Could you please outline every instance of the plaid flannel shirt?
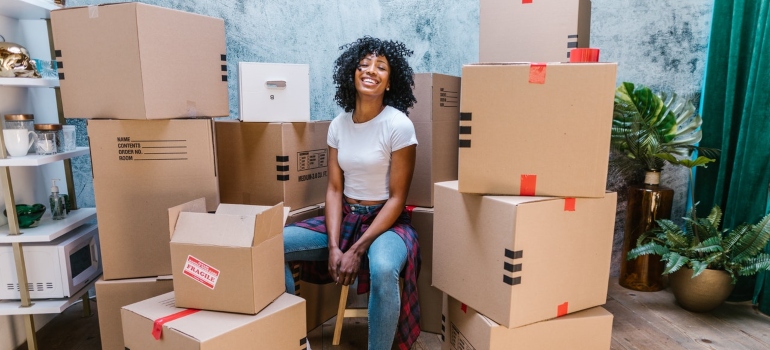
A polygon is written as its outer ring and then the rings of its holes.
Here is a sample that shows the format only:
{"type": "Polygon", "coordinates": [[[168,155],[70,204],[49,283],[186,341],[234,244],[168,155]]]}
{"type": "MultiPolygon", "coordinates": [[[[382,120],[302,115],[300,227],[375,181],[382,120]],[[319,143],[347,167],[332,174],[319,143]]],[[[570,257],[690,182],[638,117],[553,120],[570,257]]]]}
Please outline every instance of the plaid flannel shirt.
{"type": "MultiPolygon", "coordinates": [[[[420,334],[419,322],[420,318],[420,310],[418,300],[417,283],[421,262],[417,233],[411,225],[411,220],[408,212],[404,210],[390,229],[399,235],[404,241],[407,248],[407,261],[401,274],[404,279],[403,290],[401,294],[401,307],[399,317],[399,323],[396,335],[395,342],[400,350],[409,350],[420,334]]],[[[363,214],[352,212],[348,205],[343,205],[343,219],[341,229],[339,247],[344,253],[362,236],[379,212],[379,209],[371,213],[363,214]]],[[[302,261],[300,277],[303,281],[319,284],[331,283],[333,280],[328,270],[328,261],[313,262],[302,261]]],[[[358,273],[358,293],[368,293],[370,286],[370,280],[368,258],[365,254],[361,262],[361,266],[358,273]]],[[[325,216],[319,216],[288,225],[302,227],[317,232],[326,234],[325,216]]]]}

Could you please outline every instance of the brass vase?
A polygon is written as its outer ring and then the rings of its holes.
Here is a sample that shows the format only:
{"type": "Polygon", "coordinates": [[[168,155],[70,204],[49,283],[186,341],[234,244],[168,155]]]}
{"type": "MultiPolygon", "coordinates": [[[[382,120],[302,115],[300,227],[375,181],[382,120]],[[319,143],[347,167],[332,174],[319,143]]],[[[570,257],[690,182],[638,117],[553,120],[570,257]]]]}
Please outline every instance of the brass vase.
{"type": "Polygon", "coordinates": [[[720,306],[728,297],[735,287],[729,274],[723,270],[714,270],[708,269],[704,271],[696,277],[692,278],[693,270],[687,267],[683,267],[670,275],[670,283],[671,289],[677,301],[682,308],[694,312],[708,312],[720,306]]]}
{"type": "Polygon", "coordinates": [[[674,190],[659,185],[660,172],[648,171],[645,176],[644,184],[637,186],[633,186],[629,189],[626,212],[623,249],[619,280],[619,285],[632,290],[650,292],[662,290],[666,287],[665,279],[662,273],[665,266],[658,255],[644,255],[632,260],[626,260],[628,252],[635,247],[638,239],[643,233],[657,227],[656,220],[670,219],[674,190]]]}

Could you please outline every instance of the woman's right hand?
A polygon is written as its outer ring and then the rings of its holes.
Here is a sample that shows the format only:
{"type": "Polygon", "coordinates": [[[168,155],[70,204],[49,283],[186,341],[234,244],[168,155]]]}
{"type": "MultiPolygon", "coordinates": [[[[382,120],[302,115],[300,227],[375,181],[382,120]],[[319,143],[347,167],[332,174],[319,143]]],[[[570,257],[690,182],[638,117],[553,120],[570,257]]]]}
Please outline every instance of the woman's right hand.
{"type": "Polygon", "coordinates": [[[339,269],[341,264],[342,258],[344,254],[338,247],[334,247],[329,249],[329,253],[328,266],[329,272],[336,284],[339,284],[339,269]]]}

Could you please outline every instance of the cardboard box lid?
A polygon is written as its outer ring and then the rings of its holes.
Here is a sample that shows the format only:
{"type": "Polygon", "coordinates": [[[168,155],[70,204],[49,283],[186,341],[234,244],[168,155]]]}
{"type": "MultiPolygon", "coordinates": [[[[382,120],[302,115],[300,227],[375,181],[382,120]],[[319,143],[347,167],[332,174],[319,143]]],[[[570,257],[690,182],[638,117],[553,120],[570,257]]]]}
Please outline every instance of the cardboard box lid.
{"type": "Polygon", "coordinates": [[[259,206],[224,204],[220,204],[215,214],[211,214],[193,211],[205,207],[205,200],[199,199],[169,209],[169,223],[171,231],[171,243],[186,244],[193,244],[228,247],[251,247],[282,233],[283,224],[288,216],[289,208],[284,208],[282,203],[272,206],[259,206]],[[176,223],[171,227],[174,218],[176,223]]]}
{"type": "MultiPolygon", "coordinates": [[[[303,298],[284,293],[256,315],[247,315],[232,313],[208,311],[204,310],[167,322],[163,326],[163,332],[174,330],[186,335],[201,342],[209,340],[235,329],[255,321],[269,317],[291,306],[305,302],[303,298]]],[[[144,318],[153,321],[188,309],[174,307],[175,303],[174,292],[170,292],[140,302],[125,306],[121,309],[137,314],[144,318]]],[[[147,329],[147,336],[151,337],[151,329],[147,329]]]]}

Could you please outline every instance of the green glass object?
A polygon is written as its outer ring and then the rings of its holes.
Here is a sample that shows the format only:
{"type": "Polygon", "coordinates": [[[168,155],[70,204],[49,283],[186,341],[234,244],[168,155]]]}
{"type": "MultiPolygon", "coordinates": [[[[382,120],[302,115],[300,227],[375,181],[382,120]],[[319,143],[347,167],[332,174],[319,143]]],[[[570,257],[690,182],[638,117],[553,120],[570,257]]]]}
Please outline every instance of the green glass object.
{"type": "MultiPolygon", "coordinates": [[[[26,205],[28,204],[17,204],[16,208],[19,225],[20,228],[27,228],[36,227],[39,223],[41,218],[47,209],[44,205],[40,204],[26,205]]],[[[4,209],[3,213],[7,218],[7,211],[4,209]]]]}

